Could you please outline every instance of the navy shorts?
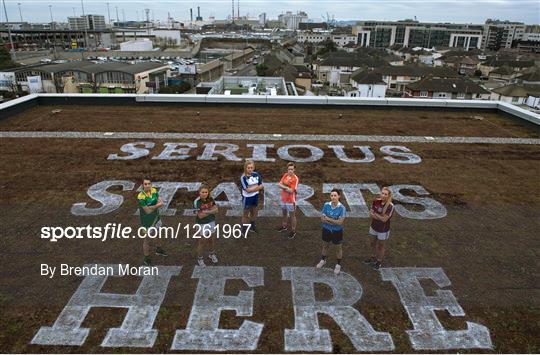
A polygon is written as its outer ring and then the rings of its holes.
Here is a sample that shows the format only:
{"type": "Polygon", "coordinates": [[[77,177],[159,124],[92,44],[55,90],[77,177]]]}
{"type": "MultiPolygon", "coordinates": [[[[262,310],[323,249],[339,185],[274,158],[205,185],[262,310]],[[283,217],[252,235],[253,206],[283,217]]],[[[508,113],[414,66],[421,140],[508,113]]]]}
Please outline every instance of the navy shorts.
{"type": "Polygon", "coordinates": [[[330,243],[330,242],[336,245],[341,244],[343,241],[343,230],[337,231],[331,231],[325,228],[322,228],[322,240],[325,242],[330,243]]]}
{"type": "Polygon", "coordinates": [[[243,197],[243,207],[244,209],[248,209],[253,207],[257,207],[258,206],[259,194],[249,197],[243,197]]]}

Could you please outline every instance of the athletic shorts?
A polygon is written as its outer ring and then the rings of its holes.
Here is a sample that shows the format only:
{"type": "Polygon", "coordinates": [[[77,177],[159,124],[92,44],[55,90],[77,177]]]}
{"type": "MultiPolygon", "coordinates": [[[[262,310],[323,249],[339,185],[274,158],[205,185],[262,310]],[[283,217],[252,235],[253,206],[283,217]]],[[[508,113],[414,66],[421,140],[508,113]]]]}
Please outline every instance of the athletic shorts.
{"type": "Polygon", "coordinates": [[[371,226],[368,233],[371,236],[375,237],[379,240],[385,240],[389,239],[389,237],[390,231],[384,232],[379,232],[375,231],[371,226]]]}
{"type": "Polygon", "coordinates": [[[289,212],[294,212],[296,208],[296,204],[295,203],[291,203],[285,202],[282,201],[280,204],[282,210],[285,210],[289,212]]]}
{"type": "Polygon", "coordinates": [[[148,230],[152,228],[151,235],[154,236],[158,235],[158,231],[162,226],[162,222],[160,218],[153,226],[147,228],[145,227],[141,227],[145,229],[145,237],[148,233],[148,230]]]}
{"type": "Polygon", "coordinates": [[[243,205],[244,209],[248,209],[253,207],[257,207],[258,206],[259,194],[249,197],[243,197],[243,205]]]}
{"type": "Polygon", "coordinates": [[[343,241],[343,230],[337,231],[331,231],[325,228],[322,228],[322,240],[325,242],[330,243],[330,242],[336,245],[341,244],[343,241]]]}
{"type": "Polygon", "coordinates": [[[199,224],[201,227],[200,233],[201,237],[209,236],[210,235],[214,233],[216,228],[216,223],[215,221],[211,221],[211,222],[204,224],[199,224]]]}

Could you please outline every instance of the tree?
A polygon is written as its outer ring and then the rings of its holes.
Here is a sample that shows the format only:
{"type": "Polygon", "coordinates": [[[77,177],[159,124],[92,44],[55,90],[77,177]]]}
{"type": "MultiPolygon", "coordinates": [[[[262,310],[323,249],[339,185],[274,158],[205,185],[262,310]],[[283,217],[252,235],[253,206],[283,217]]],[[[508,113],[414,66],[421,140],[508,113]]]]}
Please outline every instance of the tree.
{"type": "Polygon", "coordinates": [[[336,43],[331,40],[332,39],[327,39],[321,43],[322,47],[322,48],[317,51],[316,55],[318,56],[323,55],[330,52],[335,52],[337,51],[337,47],[336,43]]]}
{"type": "Polygon", "coordinates": [[[8,69],[16,67],[20,66],[19,65],[11,60],[11,56],[9,52],[4,46],[0,47],[0,70],[8,69]]]}
{"type": "Polygon", "coordinates": [[[267,71],[269,68],[265,65],[263,63],[256,65],[257,76],[267,76],[267,71]]]}

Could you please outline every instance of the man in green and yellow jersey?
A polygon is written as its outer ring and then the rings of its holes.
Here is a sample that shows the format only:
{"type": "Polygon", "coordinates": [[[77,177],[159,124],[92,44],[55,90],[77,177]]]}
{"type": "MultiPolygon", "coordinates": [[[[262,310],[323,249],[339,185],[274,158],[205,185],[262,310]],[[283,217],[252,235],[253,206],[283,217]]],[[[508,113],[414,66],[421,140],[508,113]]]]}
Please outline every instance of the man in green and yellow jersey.
{"type": "MultiPolygon", "coordinates": [[[[147,230],[152,227],[156,228],[160,228],[162,224],[160,219],[159,208],[164,205],[156,189],[153,187],[150,179],[146,178],[143,181],[143,190],[137,195],[140,214],[140,218],[141,226],[147,230]]],[[[151,248],[150,244],[150,240],[148,237],[143,240],[143,249],[144,257],[143,264],[148,266],[152,264],[150,253],[151,248]]],[[[163,256],[167,256],[166,252],[160,247],[160,238],[156,238],[156,245],[155,254],[163,256]]]]}

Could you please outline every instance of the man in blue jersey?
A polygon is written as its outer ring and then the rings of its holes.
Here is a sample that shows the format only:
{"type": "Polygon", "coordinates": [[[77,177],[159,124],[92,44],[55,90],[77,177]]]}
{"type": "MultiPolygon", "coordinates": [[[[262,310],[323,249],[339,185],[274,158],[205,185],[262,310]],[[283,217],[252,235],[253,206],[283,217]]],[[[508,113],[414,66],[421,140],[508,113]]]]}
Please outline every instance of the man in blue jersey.
{"type": "MultiPolygon", "coordinates": [[[[255,165],[252,160],[246,160],[244,167],[244,172],[240,179],[241,180],[243,201],[243,213],[242,222],[244,225],[251,224],[250,230],[256,233],[258,233],[256,226],[255,220],[257,216],[257,209],[259,197],[259,192],[264,189],[261,176],[256,172],[254,171],[255,165]]],[[[246,227],[242,226],[243,233],[245,233],[246,227]]]]}
{"type": "Polygon", "coordinates": [[[337,262],[334,269],[334,272],[337,276],[341,271],[343,231],[343,223],[346,216],[346,209],[339,201],[341,193],[338,189],[333,189],[330,195],[331,201],[324,204],[322,211],[322,215],[321,219],[322,223],[322,237],[323,243],[320,262],[316,266],[317,268],[321,268],[326,264],[327,250],[331,243],[337,246],[337,262]]]}

